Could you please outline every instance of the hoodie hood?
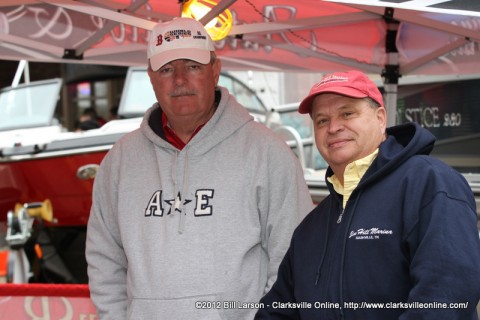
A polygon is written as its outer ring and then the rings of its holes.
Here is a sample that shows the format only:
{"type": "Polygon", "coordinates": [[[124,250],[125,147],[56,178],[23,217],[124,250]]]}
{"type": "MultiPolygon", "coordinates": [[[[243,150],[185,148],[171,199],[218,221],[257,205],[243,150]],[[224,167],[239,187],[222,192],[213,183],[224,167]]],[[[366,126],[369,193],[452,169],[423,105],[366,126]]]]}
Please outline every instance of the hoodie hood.
{"type": "MultiPolygon", "coordinates": [[[[253,119],[247,110],[237,102],[235,98],[231,95],[226,88],[218,87],[216,94],[220,96],[216,111],[212,117],[202,128],[187,144],[181,151],[169,143],[166,139],[162,130],[154,129],[161,121],[162,110],[157,102],[146,112],[140,126],[140,131],[152,144],[158,148],[166,149],[172,155],[171,168],[171,175],[173,187],[173,194],[175,198],[173,207],[180,212],[178,232],[183,233],[185,224],[186,214],[183,207],[184,203],[181,199],[188,193],[189,187],[189,162],[207,153],[220,143],[253,119]]],[[[155,153],[157,160],[157,167],[163,162],[158,159],[158,149],[155,153]]]]}
{"type": "Polygon", "coordinates": [[[380,145],[380,150],[378,164],[382,167],[388,163],[392,163],[395,165],[402,163],[414,155],[429,155],[433,149],[435,141],[436,140],[433,134],[421,127],[416,123],[407,123],[405,124],[393,127],[387,129],[387,138],[385,142],[380,145]]]}
{"type": "MultiPolygon", "coordinates": [[[[188,143],[186,147],[190,156],[200,156],[206,153],[216,145],[227,138],[244,125],[250,121],[253,121],[253,118],[245,108],[238,103],[234,97],[230,94],[226,88],[218,87],[218,92],[221,96],[217,109],[212,117],[204,126],[188,143]]],[[[158,147],[179,151],[153,130],[151,126],[152,122],[161,122],[161,108],[157,102],[152,107],[147,110],[140,125],[140,130],[145,137],[158,147]]]]}
{"type": "Polygon", "coordinates": [[[379,152],[378,156],[374,161],[365,175],[365,182],[371,182],[391,172],[410,158],[417,155],[428,155],[433,149],[435,141],[435,136],[425,129],[416,123],[407,123],[398,126],[387,128],[387,138],[379,147],[379,152]]]}

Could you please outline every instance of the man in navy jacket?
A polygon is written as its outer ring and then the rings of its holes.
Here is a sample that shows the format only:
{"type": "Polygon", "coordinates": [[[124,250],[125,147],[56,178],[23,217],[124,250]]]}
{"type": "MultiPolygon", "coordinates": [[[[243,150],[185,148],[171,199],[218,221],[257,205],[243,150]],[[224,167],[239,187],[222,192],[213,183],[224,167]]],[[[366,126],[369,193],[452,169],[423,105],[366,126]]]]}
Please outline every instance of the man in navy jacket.
{"type": "Polygon", "coordinates": [[[279,268],[278,279],[261,301],[263,305],[254,319],[382,319],[477,319],[476,306],[480,297],[480,242],[476,225],[476,206],[472,192],[464,178],[450,167],[428,155],[433,147],[435,139],[428,131],[413,123],[386,128],[386,113],[381,94],[373,82],[364,74],[356,71],[332,73],[313,86],[309,94],[300,104],[299,113],[310,113],[314,124],[316,146],[329,165],[326,176],[330,195],[313,210],[296,229],[289,248],[279,268]]]}

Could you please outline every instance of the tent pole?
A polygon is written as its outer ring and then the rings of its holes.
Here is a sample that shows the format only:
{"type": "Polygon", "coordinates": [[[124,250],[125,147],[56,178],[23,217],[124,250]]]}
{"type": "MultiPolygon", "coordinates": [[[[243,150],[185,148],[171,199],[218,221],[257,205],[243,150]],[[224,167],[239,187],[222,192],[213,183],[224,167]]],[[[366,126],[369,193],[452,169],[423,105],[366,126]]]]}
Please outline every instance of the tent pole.
{"type": "Polygon", "coordinates": [[[399,22],[393,18],[394,12],[394,8],[386,8],[385,11],[384,18],[387,24],[386,45],[385,45],[387,57],[386,64],[382,72],[382,76],[384,85],[384,96],[387,115],[387,128],[396,124],[397,106],[397,100],[398,80],[400,76],[399,55],[396,44],[397,34],[399,22]]]}
{"type": "Polygon", "coordinates": [[[387,119],[387,127],[395,126],[396,122],[396,115],[397,111],[396,109],[397,91],[398,85],[393,83],[388,84],[386,83],[384,84],[385,94],[385,100],[387,119]]]}

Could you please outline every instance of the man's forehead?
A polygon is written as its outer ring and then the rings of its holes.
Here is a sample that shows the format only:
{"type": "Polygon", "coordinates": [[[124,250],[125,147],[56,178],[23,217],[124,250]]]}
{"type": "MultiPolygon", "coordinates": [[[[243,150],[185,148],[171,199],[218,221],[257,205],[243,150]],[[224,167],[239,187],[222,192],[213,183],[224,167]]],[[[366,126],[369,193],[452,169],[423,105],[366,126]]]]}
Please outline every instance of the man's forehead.
{"type": "Polygon", "coordinates": [[[341,109],[359,106],[359,107],[363,105],[364,99],[360,98],[354,98],[333,93],[324,93],[315,97],[315,98],[312,102],[312,111],[315,109],[319,110],[322,109],[341,109]]]}
{"type": "Polygon", "coordinates": [[[183,58],[181,59],[176,59],[169,62],[162,66],[163,67],[174,64],[184,64],[189,63],[201,65],[206,65],[208,64],[203,64],[193,60],[187,59],[183,59],[183,58]]]}

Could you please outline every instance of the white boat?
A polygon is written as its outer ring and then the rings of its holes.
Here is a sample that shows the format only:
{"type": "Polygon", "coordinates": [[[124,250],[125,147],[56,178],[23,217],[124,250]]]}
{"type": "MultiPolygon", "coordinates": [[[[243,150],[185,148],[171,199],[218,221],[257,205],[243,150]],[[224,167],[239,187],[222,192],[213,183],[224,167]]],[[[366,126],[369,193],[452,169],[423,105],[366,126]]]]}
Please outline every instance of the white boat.
{"type": "MultiPolygon", "coordinates": [[[[15,208],[16,204],[38,203],[48,199],[51,203],[54,219],[43,222],[45,226],[39,235],[32,232],[33,237],[48,237],[52,243],[64,242],[67,237],[72,244],[61,249],[54,245],[50,248],[64,258],[49,269],[61,270],[60,274],[38,277],[33,281],[58,282],[87,282],[86,263],[83,256],[86,227],[90,210],[93,181],[97,168],[107,152],[121,136],[139,127],[145,111],[155,100],[146,69],[141,67],[131,67],[127,74],[118,113],[121,119],[109,121],[99,128],[78,132],[68,132],[55,118],[54,112],[62,83],[62,79],[34,82],[3,89],[0,94],[0,221],[7,222],[7,213],[15,208]]],[[[226,74],[222,74],[219,84],[229,89],[254,117],[255,121],[262,123],[284,136],[286,141],[297,154],[304,168],[307,180],[311,182],[312,196],[317,203],[327,194],[323,178],[325,170],[315,170],[315,161],[319,162],[316,169],[324,169],[325,165],[312,143],[310,119],[297,113],[295,106],[268,110],[252,91],[234,78],[226,74]]],[[[16,230],[17,234],[31,235],[25,230],[16,230]]],[[[36,256],[30,255],[29,259],[33,264],[36,256]]],[[[18,244],[23,242],[13,237],[18,244]]]]}

